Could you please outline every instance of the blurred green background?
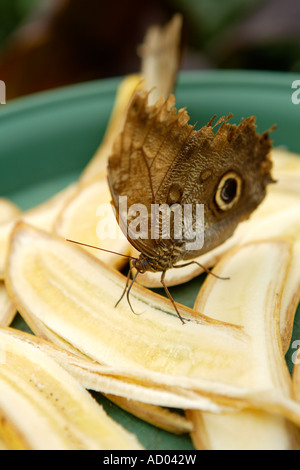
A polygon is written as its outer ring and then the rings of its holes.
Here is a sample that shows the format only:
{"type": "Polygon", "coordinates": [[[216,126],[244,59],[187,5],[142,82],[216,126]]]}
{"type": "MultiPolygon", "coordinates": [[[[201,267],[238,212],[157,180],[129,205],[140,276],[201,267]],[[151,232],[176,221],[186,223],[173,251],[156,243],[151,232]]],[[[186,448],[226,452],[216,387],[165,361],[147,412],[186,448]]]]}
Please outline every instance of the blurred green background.
{"type": "Polygon", "coordinates": [[[138,71],[140,62],[136,51],[144,36],[147,27],[155,23],[165,24],[177,10],[184,16],[183,46],[184,52],[181,69],[245,69],[287,71],[300,72],[300,0],[142,0],[114,0],[110,2],[99,0],[0,0],[0,78],[7,83],[7,99],[69,84],[121,75],[138,71]]]}

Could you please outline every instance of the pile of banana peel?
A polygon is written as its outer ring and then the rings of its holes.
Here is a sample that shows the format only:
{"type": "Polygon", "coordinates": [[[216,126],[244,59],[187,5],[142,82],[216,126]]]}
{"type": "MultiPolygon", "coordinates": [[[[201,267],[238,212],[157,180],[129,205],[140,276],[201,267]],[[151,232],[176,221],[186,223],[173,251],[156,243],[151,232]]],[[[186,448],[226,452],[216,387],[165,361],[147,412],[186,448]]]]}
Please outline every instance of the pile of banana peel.
{"type": "MultiPolygon", "coordinates": [[[[178,67],[178,45],[182,20],[177,14],[165,28],[154,27],[147,33],[144,44],[140,51],[143,65],[139,74],[125,77],[119,87],[105,136],[98,150],[76,181],[44,203],[24,213],[6,198],[0,201],[0,449],[86,449],[144,449],[138,438],[108,416],[89,391],[99,392],[122,408],[155,426],[176,434],[189,433],[196,450],[292,450],[300,448],[300,363],[295,350],[293,374],[288,371],[285,356],[291,341],[294,318],[300,298],[300,157],[282,149],[273,149],[274,177],[278,183],[270,187],[266,198],[250,219],[240,225],[234,235],[222,245],[196,260],[220,277],[230,277],[224,282],[208,274],[200,288],[193,309],[178,304],[185,325],[178,319],[169,300],[150,289],[159,286],[160,274],[145,273],[131,291],[131,303],[138,314],[134,316],[126,300],[114,308],[124,289],[126,278],[121,272],[127,260],[110,253],[68,243],[67,238],[134,256],[134,250],[125,237],[99,240],[95,228],[101,217],[97,212],[97,206],[111,202],[106,177],[106,164],[114,141],[122,127],[130,99],[136,87],[155,88],[154,100],[171,92],[178,67]],[[33,333],[27,333],[10,326],[18,311],[33,333]],[[164,74],[159,76],[159,60],[165,65],[164,74]],[[157,43],[164,54],[157,54],[157,43]]],[[[185,268],[169,270],[165,279],[170,287],[192,280],[202,272],[197,264],[185,268]]]]}

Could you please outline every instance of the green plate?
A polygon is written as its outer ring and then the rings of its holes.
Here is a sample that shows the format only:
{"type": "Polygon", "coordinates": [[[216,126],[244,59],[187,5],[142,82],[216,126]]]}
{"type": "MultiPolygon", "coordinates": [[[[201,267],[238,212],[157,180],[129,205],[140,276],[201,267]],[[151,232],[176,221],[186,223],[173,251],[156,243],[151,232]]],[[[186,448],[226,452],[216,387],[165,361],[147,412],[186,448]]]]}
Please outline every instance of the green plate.
{"type": "MultiPolygon", "coordinates": [[[[116,90],[122,78],[116,78],[73,86],[28,97],[0,106],[0,196],[8,197],[25,210],[45,200],[76,179],[97,148],[104,134],[114,101],[116,90]]],[[[176,90],[177,106],[186,106],[191,117],[191,123],[198,121],[197,127],[207,123],[214,114],[220,115],[234,114],[232,121],[238,122],[242,116],[256,115],[259,132],[269,128],[274,122],[279,127],[272,135],[275,145],[282,145],[295,152],[300,152],[300,141],[298,137],[300,121],[300,106],[292,104],[292,82],[298,78],[295,74],[276,73],[214,71],[212,72],[184,72],[180,74],[176,90]]],[[[96,398],[100,401],[111,416],[131,431],[136,433],[142,444],[149,450],[173,449],[192,450],[193,446],[188,436],[175,436],[157,429],[126,413],[96,394],[96,398]]],[[[171,290],[175,299],[192,307],[199,285],[199,279],[171,290]]],[[[300,338],[300,331],[296,324],[300,322],[300,313],[298,308],[293,335],[293,339],[300,338]]],[[[17,328],[26,329],[26,326],[18,316],[14,323],[17,328]]],[[[287,355],[287,361],[291,370],[291,349],[287,355]]]]}

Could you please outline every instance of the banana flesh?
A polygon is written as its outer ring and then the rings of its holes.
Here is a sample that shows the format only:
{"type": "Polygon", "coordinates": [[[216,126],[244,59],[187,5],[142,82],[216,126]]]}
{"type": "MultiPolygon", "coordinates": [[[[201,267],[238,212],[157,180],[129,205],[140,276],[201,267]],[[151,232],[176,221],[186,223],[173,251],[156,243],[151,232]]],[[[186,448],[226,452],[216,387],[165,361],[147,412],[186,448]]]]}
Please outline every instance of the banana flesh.
{"type": "Polygon", "coordinates": [[[9,244],[10,236],[16,223],[21,220],[44,230],[52,232],[53,228],[53,225],[60,212],[75,189],[76,185],[75,182],[45,202],[21,214],[9,221],[0,225],[0,280],[4,278],[4,270],[9,244]]]}
{"type": "Polygon", "coordinates": [[[125,301],[115,308],[115,304],[122,292],[123,277],[86,253],[53,236],[21,223],[15,230],[7,266],[6,279],[9,291],[24,318],[33,330],[72,352],[78,352],[96,362],[95,367],[82,373],[81,379],[85,386],[104,392],[135,399],[154,405],[166,406],[169,398],[169,406],[215,411],[251,407],[279,413],[296,423],[300,423],[300,406],[291,398],[289,378],[275,334],[276,330],[277,296],[281,295],[292,257],[292,244],[288,241],[257,242],[242,248],[232,255],[232,264],[229,257],[221,263],[225,271],[235,282],[217,282],[214,286],[214,295],[206,298],[199,315],[186,307],[180,306],[182,316],[188,320],[183,327],[173,312],[169,301],[136,285],[132,292],[132,302],[138,315],[133,314],[125,301]],[[230,308],[237,309],[242,300],[245,311],[243,315],[243,328],[207,317],[211,299],[224,298],[230,308]],[[100,374],[95,373],[97,364],[111,368],[110,378],[105,380],[100,374]],[[123,379],[115,389],[117,379],[111,380],[112,374],[123,379]],[[251,319],[256,308],[258,319],[253,323],[251,319]],[[237,296],[235,292],[243,292],[243,297],[237,296]],[[231,284],[233,291],[229,296],[231,284]],[[152,388],[145,385],[152,383],[152,388]],[[271,358],[269,351],[272,346],[271,358]]]}
{"type": "Polygon", "coordinates": [[[0,326],[9,326],[11,323],[16,314],[16,308],[8,294],[8,293],[5,286],[3,282],[0,281],[0,326]]]}
{"type": "Polygon", "coordinates": [[[283,190],[290,193],[300,194],[300,187],[299,183],[300,167],[299,156],[296,154],[285,149],[279,148],[273,148],[272,158],[274,163],[274,172],[277,182],[278,187],[283,190]]]}
{"type": "Polygon", "coordinates": [[[142,447],[134,436],[126,431],[105,414],[102,408],[78,382],[51,358],[40,350],[16,335],[7,334],[6,330],[0,329],[0,343],[2,354],[2,361],[0,371],[0,404],[1,422],[0,435],[6,446],[10,449],[28,449],[39,450],[54,449],[58,450],[95,449],[141,449],[142,447]]]}
{"type": "Polygon", "coordinates": [[[1,198],[0,196],[0,225],[10,221],[11,220],[15,218],[19,215],[21,211],[19,207],[8,199],[6,198],[1,198]]]}
{"type": "Polygon", "coordinates": [[[107,264],[117,269],[121,269],[128,262],[126,257],[131,251],[131,245],[123,234],[117,222],[110,203],[111,199],[108,186],[106,179],[102,178],[80,185],[74,195],[67,203],[57,218],[54,227],[55,232],[64,239],[69,239],[96,247],[92,248],[83,246],[84,249],[107,264]],[[119,256],[109,251],[113,250],[125,256],[119,256]],[[100,250],[95,249],[99,246],[100,250]]]}
{"type": "MultiPolygon", "coordinates": [[[[266,292],[270,289],[275,277],[281,276],[277,271],[272,271],[271,256],[266,256],[265,261],[261,257],[265,255],[261,250],[264,244],[257,245],[257,249],[253,256],[260,258],[262,262],[246,263],[240,270],[240,275],[235,277],[236,292],[233,300],[222,292],[223,284],[216,285],[215,279],[209,278],[202,288],[196,301],[195,308],[207,314],[213,318],[227,320],[244,328],[253,339],[253,350],[262,352],[261,345],[264,341],[265,354],[260,356],[269,359],[269,365],[261,363],[261,372],[270,383],[270,386],[280,386],[283,392],[292,396],[292,387],[289,375],[287,371],[281,347],[291,335],[291,327],[298,303],[290,295],[295,280],[299,290],[300,275],[299,264],[299,241],[297,250],[293,249],[292,258],[287,272],[284,278],[283,289],[275,291],[268,301],[273,301],[273,305],[262,304],[260,309],[258,300],[261,289],[266,292]],[[287,334],[288,327],[277,330],[275,318],[285,313],[287,307],[281,308],[281,303],[290,301],[290,330],[287,334]],[[256,276],[259,283],[266,282],[270,285],[258,286],[254,280],[256,276]],[[252,269],[256,266],[256,274],[252,269]],[[269,311],[269,319],[265,314],[269,311]],[[255,308],[251,305],[255,301],[255,308]]],[[[282,416],[255,409],[250,409],[237,413],[223,413],[218,416],[213,414],[190,410],[187,415],[195,425],[192,434],[193,441],[197,449],[271,450],[286,450],[299,449],[298,429],[282,416]]],[[[222,275],[223,270],[229,270],[235,255],[233,254],[224,259],[217,268],[218,274],[222,275]]],[[[274,246],[270,243],[269,250],[275,250],[274,246]]],[[[260,380],[257,375],[255,379],[260,380]]]]}

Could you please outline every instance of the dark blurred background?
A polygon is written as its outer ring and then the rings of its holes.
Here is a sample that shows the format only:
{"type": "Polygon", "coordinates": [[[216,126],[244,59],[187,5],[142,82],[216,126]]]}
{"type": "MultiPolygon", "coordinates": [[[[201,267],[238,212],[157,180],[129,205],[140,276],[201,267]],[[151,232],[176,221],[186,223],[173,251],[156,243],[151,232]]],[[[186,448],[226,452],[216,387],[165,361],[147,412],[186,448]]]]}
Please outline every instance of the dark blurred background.
{"type": "Polygon", "coordinates": [[[249,69],[300,72],[300,0],[294,0],[105,0],[0,0],[0,79],[7,83],[7,100],[47,89],[85,81],[139,72],[140,61],[136,51],[149,25],[166,23],[175,12],[182,12],[184,19],[183,44],[184,54],[181,69],[249,69]]]}

